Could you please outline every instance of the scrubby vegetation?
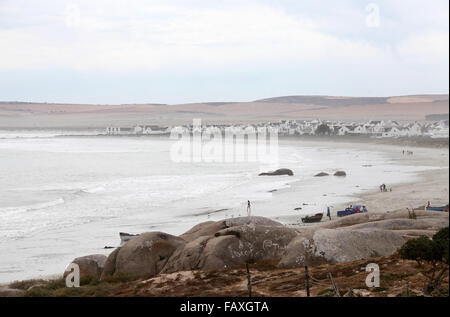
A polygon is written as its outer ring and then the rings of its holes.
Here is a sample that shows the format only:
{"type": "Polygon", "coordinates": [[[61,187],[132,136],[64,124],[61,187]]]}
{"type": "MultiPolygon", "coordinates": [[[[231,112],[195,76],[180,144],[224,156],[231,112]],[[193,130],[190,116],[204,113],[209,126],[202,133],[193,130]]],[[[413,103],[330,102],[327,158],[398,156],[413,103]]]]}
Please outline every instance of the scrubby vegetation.
{"type": "Polygon", "coordinates": [[[424,288],[424,293],[430,295],[437,292],[440,292],[440,286],[444,278],[448,276],[449,266],[449,228],[447,227],[442,229],[434,235],[432,239],[425,237],[418,238],[409,240],[399,251],[400,256],[404,259],[413,260],[417,261],[418,265],[422,267],[425,262],[431,265],[431,268],[427,270],[423,270],[423,274],[427,277],[428,281],[424,288]]]}
{"type": "Polygon", "coordinates": [[[64,279],[48,280],[27,280],[10,284],[10,287],[20,289],[26,291],[20,296],[31,297],[65,297],[69,296],[82,297],[96,297],[107,296],[118,291],[123,288],[129,287],[132,283],[138,280],[138,278],[122,274],[116,276],[108,277],[101,281],[95,278],[89,277],[81,278],[80,283],[81,287],[77,288],[67,288],[64,279]]]}

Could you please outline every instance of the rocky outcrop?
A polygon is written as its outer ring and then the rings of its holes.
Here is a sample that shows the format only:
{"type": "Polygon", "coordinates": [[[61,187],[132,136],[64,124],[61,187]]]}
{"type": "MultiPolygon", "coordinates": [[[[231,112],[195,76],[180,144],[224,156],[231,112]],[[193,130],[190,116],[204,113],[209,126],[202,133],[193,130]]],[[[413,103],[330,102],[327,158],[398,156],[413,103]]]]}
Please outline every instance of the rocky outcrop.
{"type": "Polygon", "coordinates": [[[336,172],[332,175],[342,177],[346,176],[346,172],[344,171],[338,171],[336,172]]]}
{"type": "Polygon", "coordinates": [[[108,256],[106,262],[105,260],[104,268],[102,273],[101,278],[102,279],[107,276],[112,276],[115,272],[116,268],[116,264],[117,254],[119,253],[120,249],[121,248],[117,248],[108,256]]]}
{"type": "Polygon", "coordinates": [[[308,265],[316,265],[326,263],[336,263],[353,261],[371,257],[388,256],[394,253],[403,245],[405,241],[400,234],[388,230],[340,229],[320,229],[313,232],[308,232],[305,234],[301,234],[291,241],[287,247],[279,264],[279,268],[285,268],[298,267],[308,265]]]}
{"type": "Polygon", "coordinates": [[[106,268],[102,278],[115,274],[124,274],[136,276],[154,276],[160,272],[174,251],[178,248],[184,245],[186,241],[179,237],[160,232],[146,232],[127,242],[109,256],[106,264],[106,268]]]}
{"type": "Polygon", "coordinates": [[[186,232],[179,236],[182,238],[186,241],[190,242],[195,240],[200,237],[207,236],[212,236],[217,232],[228,227],[225,220],[224,221],[220,221],[216,222],[212,221],[204,222],[196,225],[192,228],[186,232]]]}
{"type": "MultiPolygon", "coordinates": [[[[93,254],[95,255],[90,255],[76,258],[70,263],[74,263],[78,265],[80,269],[80,278],[89,277],[96,278],[100,278],[107,258],[105,255],[99,254],[93,254]]],[[[65,278],[71,271],[66,270],[63,275],[65,278]]]]}
{"type": "Polygon", "coordinates": [[[261,225],[266,226],[283,227],[284,225],[276,221],[272,220],[268,218],[256,216],[252,216],[250,217],[241,217],[231,218],[224,220],[227,228],[236,226],[247,225],[261,225]]]}
{"type": "Polygon", "coordinates": [[[354,229],[371,228],[376,228],[392,230],[414,230],[418,229],[431,230],[438,230],[449,225],[449,221],[448,214],[441,212],[419,211],[414,212],[416,219],[410,219],[410,212],[407,210],[398,210],[387,213],[361,213],[334,219],[328,222],[321,223],[316,227],[331,229],[349,227],[353,226],[354,229]]]}
{"type": "Polygon", "coordinates": [[[279,169],[275,171],[270,172],[260,173],[259,176],[270,176],[287,175],[292,176],[294,175],[292,170],[284,168],[283,169],[279,169]]]}
{"type": "Polygon", "coordinates": [[[194,240],[202,236],[214,236],[215,233],[221,230],[232,227],[237,226],[253,224],[257,225],[276,226],[280,227],[284,226],[280,223],[267,218],[256,216],[250,217],[241,217],[231,218],[216,222],[212,221],[204,222],[197,225],[181,235],[179,237],[189,242],[194,240]]]}
{"type": "Polygon", "coordinates": [[[148,277],[163,273],[169,273],[188,270],[215,270],[263,260],[280,260],[279,267],[290,267],[352,261],[373,257],[390,255],[403,245],[406,239],[423,235],[430,236],[439,229],[448,225],[448,217],[445,213],[415,212],[415,219],[411,219],[407,209],[383,214],[363,213],[339,218],[312,226],[303,226],[295,228],[288,228],[280,223],[264,217],[245,217],[231,218],[215,222],[211,221],[198,224],[178,237],[160,232],[150,232],[139,235],[111,253],[104,264],[102,279],[108,276],[124,273],[137,276],[148,277]]]}
{"type": "Polygon", "coordinates": [[[249,262],[253,262],[268,259],[279,259],[283,253],[288,244],[297,234],[296,230],[282,226],[282,225],[269,219],[258,217],[256,221],[252,222],[249,217],[230,219],[225,221],[229,226],[228,228],[218,231],[213,236],[202,236],[188,243],[181,248],[175,251],[167,263],[163,270],[164,274],[177,271],[198,269],[211,270],[219,269],[233,266],[249,262]]]}
{"type": "Polygon", "coordinates": [[[321,172],[319,173],[313,176],[317,177],[320,177],[329,176],[329,174],[325,172],[321,172]]]}
{"type": "Polygon", "coordinates": [[[449,219],[425,218],[422,219],[388,219],[358,224],[351,226],[352,229],[371,229],[394,230],[432,230],[437,231],[442,228],[449,226],[449,219]]]}

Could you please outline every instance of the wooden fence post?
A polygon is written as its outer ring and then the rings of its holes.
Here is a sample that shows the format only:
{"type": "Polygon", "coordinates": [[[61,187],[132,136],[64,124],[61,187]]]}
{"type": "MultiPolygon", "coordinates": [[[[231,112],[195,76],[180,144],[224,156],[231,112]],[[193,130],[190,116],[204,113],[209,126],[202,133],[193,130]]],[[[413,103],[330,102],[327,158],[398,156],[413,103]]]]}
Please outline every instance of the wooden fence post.
{"type": "Polygon", "coordinates": [[[248,285],[247,283],[248,289],[249,297],[252,297],[252,292],[251,277],[249,269],[249,265],[247,261],[246,265],[247,277],[248,285]]]}
{"type": "Polygon", "coordinates": [[[310,297],[310,292],[309,277],[308,266],[305,266],[305,275],[306,287],[307,297],[310,297]]]}
{"type": "Polygon", "coordinates": [[[341,295],[337,286],[334,281],[332,276],[331,273],[328,273],[328,276],[333,286],[335,292],[338,297],[341,297],[341,295]]]}

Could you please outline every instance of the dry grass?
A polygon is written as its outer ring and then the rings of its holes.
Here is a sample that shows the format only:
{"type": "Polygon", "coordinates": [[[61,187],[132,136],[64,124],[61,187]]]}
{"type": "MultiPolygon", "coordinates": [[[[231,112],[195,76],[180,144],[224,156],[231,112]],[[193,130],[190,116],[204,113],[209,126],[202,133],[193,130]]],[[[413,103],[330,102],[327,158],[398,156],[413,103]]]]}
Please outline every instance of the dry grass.
{"type": "MultiPolygon", "coordinates": [[[[82,279],[80,288],[67,288],[63,279],[53,281],[33,280],[12,283],[9,287],[26,290],[21,296],[72,296],[91,297],[102,296],[125,297],[133,296],[164,297],[198,297],[220,296],[229,297],[248,297],[246,269],[244,264],[233,268],[210,271],[190,271],[165,274],[149,278],[140,278],[124,275],[109,277],[101,281],[94,279],[82,279]]],[[[402,260],[397,255],[385,258],[375,258],[346,263],[328,264],[308,268],[311,276],[311,295],[320,297],[335,296],[334,290],[326,274],[331,273],[342,296],[353,289],[354,296],[387,297],[410,296],[423,296],[422,289],[426,280],[422,272],[428,267],[419,267],[415,261],[402,260]],[[380,288],[368,288],[365,283],[366,275],[365,266],[370,263],[377,263],[380,267],[380,288]]],[[[286,269],[277,268],[277,261],[262,261],[250,265],[252,281],[253,296],[257,297],[270,296],[284,296],[289,297],[306,296],[304,268],[286,269]]],[[[436,296],[448,296],[448,275],[444,281],[440,293],[436,296]]]]}

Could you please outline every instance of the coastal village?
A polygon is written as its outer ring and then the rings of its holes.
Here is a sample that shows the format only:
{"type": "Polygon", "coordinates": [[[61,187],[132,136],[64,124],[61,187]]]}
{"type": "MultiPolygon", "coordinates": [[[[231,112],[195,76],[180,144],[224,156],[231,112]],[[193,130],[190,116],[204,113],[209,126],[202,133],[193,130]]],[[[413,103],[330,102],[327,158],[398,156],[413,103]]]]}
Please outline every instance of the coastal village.
{"type": "Polygon", "coordinates": [[[227,129],[229,131],[241,131],[248,132],[255,131],[259,128],[277,130],[280,136],[323,135],[333,135],[337,136],[356,135],[381,138],[418,137],[445,138],[449,138],[449,121],[445,120],[430,122],[411,122],[401,123],[391,120],[374,120],[366,122],[357,122],[331,121],[315,119],[313,120],[280,120],[277,122],[267,122],[254,124],[228,125],[202,125],[201,131],[197,127],[192,125],[170,126],[146,125],[137,125],[133,127],[117,127],[111,126],[106,128],[106,135],[157,135],[175,133],[190,133],[197,130],[197,132],[223,132],[227,129]]]}

